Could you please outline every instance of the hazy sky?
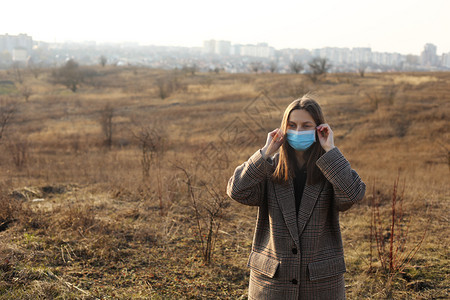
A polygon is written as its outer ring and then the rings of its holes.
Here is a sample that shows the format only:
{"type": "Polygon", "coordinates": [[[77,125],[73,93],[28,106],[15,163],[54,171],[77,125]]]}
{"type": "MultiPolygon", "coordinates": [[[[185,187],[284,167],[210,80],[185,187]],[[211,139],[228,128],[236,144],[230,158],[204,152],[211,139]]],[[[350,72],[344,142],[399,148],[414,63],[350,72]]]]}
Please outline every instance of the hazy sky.
{"type": "Polygon", "coordinates": [[[371,47],[372,51],[393,52],[419,54],[423,49],[425,43],[434,43],[438,48],[438,54],[450,52],[450,0],[277,0],[267,1],[229,0],[225,1],[203,0],[129,0],[125,1],[81,0],[11,0],[0,3],[0,34],[15,35],[21,33],[31,35],[33,39],[50,42],[77,41],[117,42],[127,41],[142,44],[185,46],[191,47],[202,46],[205,39],[229,40],[234,44],[254,44],[260,42],[266,42],[277,49],[288,48],[304,48],[309,49],[326,47],[371,47]]]}

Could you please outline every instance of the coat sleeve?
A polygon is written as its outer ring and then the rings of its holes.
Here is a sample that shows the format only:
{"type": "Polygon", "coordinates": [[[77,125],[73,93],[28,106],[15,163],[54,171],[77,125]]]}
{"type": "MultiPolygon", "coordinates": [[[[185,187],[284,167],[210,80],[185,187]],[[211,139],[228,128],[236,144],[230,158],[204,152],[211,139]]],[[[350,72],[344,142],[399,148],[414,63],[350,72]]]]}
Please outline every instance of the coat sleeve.
{"type": "Polygon", "coordinates": [[[355,203],[361,200],[364,196],[366,188],[364,183],[356,172],[356,171],[351,168],[350,164],[337,147],[336,147],[323,155],[317,160],[316,164],[322,172],[328,181],[332,184],[334,191],[334,197],[339,211],[344,211],[350,208],[355,203]]]}
{"type": "Polygon", "coordinates": [[[229,179],[227,187],[227,193],[229,197],[236,201],[246,205],[254,206],[258,206],[262,203],[265,190],[265,181],[273,172],[275,168],[272,158],[263,159],[261,149],[253,154],[248,160],[236,168],[232,177],[229,179]]]}

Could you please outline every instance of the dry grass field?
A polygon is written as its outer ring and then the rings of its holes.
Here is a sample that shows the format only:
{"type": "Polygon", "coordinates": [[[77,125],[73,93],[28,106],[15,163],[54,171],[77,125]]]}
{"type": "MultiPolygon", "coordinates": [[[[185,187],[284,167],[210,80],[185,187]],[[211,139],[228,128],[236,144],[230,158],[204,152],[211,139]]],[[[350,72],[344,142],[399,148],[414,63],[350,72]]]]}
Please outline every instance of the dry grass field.
{"type": "Polygon", "coordinates": [[[0,71],[0,123],[2,133],[0,146],[0,299],[246,299],[249,272],[246,265],[250,250],[257,209],[235,203],[226,197],[226,184],[234,169],[264,144],[268,132],[279,126],[284,108],[294,99],[309,91],[315,93],[335,134],[335,142],[364,180],[368,187],[365,200],[340,216],[347,265],[346,290],[348,299],[447,299],[450,292],[449,225],[449,200],[450,144],[449,137],[450,73],[400,73],[366,74],[365,78],[352,74],[330,74],[313,84],[306,75],[185,73],[140,68],[107,66],[85,69],[88,74],[75,93],[51,80],[51,70],[42,70],[37,78],[23,69],[18,83],[15,71],[0,71]],[[392,207],[396,208],[396,216],[392,220],[392,207]],[[391,243],[394,249],[389,257],[391,243]]]}

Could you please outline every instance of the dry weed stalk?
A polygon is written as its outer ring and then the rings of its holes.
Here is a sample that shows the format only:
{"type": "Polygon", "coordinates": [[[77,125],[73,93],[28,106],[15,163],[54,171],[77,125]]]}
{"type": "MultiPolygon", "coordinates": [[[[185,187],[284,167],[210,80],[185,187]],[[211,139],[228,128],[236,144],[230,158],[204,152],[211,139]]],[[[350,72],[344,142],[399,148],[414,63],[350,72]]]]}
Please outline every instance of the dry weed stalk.
{"type": "Polygon", "coordinates": [[[66,281],[49,270],[48,269],[45,273],[49,278],[58,280],[60,283],[64,285],[70,289],[74,289],[80,292],[85,296],[98,300],[100,299],[93,296],[89,291],[84,290],[73,284],[67,281],[66,281]]]}
{"type": "Polygon", "coordinates": [[[150,171],[152,164],[156,164],[156,169],[157,191],[159,202],[160,210],[160,214],[163,215],[166,213],[164,207],[163,196],[162,175],[161,173],[162,169],[161,162],[163,158],[165,151],[163,135],[160,129],[151,129],[147,127],[142,127],[138,133],[133,133],[133,135],[137,140],[141,149],[141,158],[142,176],[142,180],[144,184],[149,180],[150,176],[150,171]]]}
{"type": "Polygon", "coordinates": [[[450,150],[449,150],[450,148],[443,144],[444,143],[438,142],[437,142],[441,148],[442,150],[443,156],[446,156],[447,164],[450,171],[450,150]]]}
{"type": "Polygon", "coordinates": [[[14,62],[12,66],[12,73],[15,80],[17,82],[20,84],[24,83],[23,82],[23,76],[20,63],[18,62],[14,62]]]}
{"type": "Polygon", "coordinates": [[[381,199],[380,194],[376,192],[375,183],[373,187],[373,195],[371,201],[371,209],[370,244],[370,269],[373,270],[372,264],[373,260],[372,251],[374,241],[375,242],[379,261],[382,270],[387,277],[387,286],[389,286],[396,275],[403,272],[418,251],[425,238],[428,227],[425,230],[418,243],[408,250],[406,246],[409,227],[406,223],[403,206],[405,185],[399,193],[399,177],[394,182],[392,194],[390,200],[390,208],[389,215],[384,216],[380,213],[381,199]],[[386,217],[390,217],[387,222],[386,217]]]}
{"type": "Polygon", "coordinates": [[[0,190],[0,232],[6,230],[12,222],[16,221],[17,217],[23,210],[22,206],[22,202],[11,197],[7,196],[5,192],[0,190]]]}
{"type": "Polygon", "coordinates": [[[8,148],[15,166],[19,169],[20,169],[25,166],[29,156],[29,143],[27,139],[17,138],[18,139],[10,140],[8,144],[8,148]]]}
{"type": "Polygon", "coordinates": [[[16,105],[13,103],[8,103],[2,99],[0,98],[1,102],[0,103],[0,140],[1,140],[7,127],[8,127],[13,116],[16,111],[16,105]]]}
{"type": "Polygon", "coordinates": [[[102,127],[102,131],[105,137],[104,144],[108,149],[111,149],[112,145],[113,128],[113,124],[112,120],[114,115],[114,109],[109,105],[111,104],[107,104],[104,108],[101,114],[100,120],[99,120],[102,127]]]}

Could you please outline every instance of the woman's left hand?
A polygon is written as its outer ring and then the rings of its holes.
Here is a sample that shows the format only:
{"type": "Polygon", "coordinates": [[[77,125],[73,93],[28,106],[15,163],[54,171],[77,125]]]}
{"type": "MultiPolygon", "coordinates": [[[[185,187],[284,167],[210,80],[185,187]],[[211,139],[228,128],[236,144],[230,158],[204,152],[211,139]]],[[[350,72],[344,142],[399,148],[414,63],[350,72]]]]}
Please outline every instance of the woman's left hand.
{"type": "Polygon", "coordinates": [[[335,148],[333,134],[333,132],[328,124],[322,124],[316,127],[316,128],[319,141],[323,149],[327,152],[335,148]]]}

